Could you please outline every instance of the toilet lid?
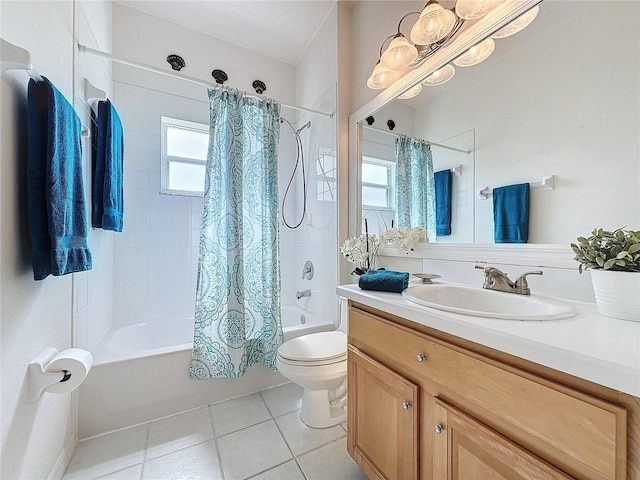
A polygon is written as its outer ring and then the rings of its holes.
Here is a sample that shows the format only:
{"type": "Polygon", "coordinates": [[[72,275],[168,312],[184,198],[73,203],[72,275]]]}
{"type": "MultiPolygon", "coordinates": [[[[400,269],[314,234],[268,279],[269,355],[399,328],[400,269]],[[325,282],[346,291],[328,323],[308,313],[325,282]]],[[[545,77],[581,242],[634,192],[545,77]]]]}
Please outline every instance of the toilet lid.
{"type": "Polygon", "coordinates": [[[346,355],[347,348],[347,336],[342,332],[336,330],[331,332],[323,332],[305,335],[290,340],[284,343],[279,347],[278,352],[279,356],[288,360],[308,362],[331,359],[346,355]]]}

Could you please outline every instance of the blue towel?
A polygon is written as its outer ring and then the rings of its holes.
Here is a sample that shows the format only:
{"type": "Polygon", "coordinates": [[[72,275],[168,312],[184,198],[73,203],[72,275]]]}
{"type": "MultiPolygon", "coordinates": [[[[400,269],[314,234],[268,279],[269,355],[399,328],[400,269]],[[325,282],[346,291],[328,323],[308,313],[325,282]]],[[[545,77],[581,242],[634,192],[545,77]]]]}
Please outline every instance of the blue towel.
{"type": "Polygon", "coordinates": [[[98,115],[92,124],[94,128],[92,155],[93,173],[92,204],[92,227],[122,232],[124,211],[123,190],[123,167],[124,151],[123,128],[119,117],[111,102],[107,100],[98,102],[98,115]]]}
{"type": "Polygon", "coordinates": [[[369,290],[389,292],[400,293],[409,286],[409,273],[380,269],[382,270],[371,270],[360,276],[359,283],[359,287],[364,290],[369,290]]]}
{"type": "Polygon", "coordinates": [[[451,194],[451,189],[452,177],[451,172],[449,169],[440,171],[434,173],[436,204],[436,232],[437,236],[446,236],[451,234],[451,205],[452,201],[451,194]]]}
{"type": "Polygon", "coordinates": [[[30,235],[32,247],[32,264],[35,280],[42,280],[51,274],[55,276],[92,269],[91,253],[87,245],[87,235],[88,231],[81,149],[81,123],[73,108],[47,78],[42,81],[30,80],[28,88],[28,148],[27,187],[30,235]]]}
{"type": "Polygon", "coordinates": [[[530,187],[528,183],[523,183],[493,189],[494,229],[494,237],[495,243],[526,243],[528,239],[529,209],[529,197],[530,187]]]}

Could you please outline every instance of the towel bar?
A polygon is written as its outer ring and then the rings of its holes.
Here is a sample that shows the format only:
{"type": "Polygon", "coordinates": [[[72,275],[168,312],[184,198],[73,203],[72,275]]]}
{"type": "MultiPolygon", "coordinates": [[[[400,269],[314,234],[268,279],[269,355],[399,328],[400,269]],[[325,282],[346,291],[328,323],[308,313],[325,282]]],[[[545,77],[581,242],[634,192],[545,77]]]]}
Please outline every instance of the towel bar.
{"type": "MultiPolygon", "coordinates": [[[[546,191],[554,189],[554,174],[549,176],[544,176],[540,182],[536,182],[530,183],[530,188],[540,188],[546,191]]],[[[478,197],[482,200],[486,200],[492,193],[492,189],[485,187],[478,191],[478,197]]]]}

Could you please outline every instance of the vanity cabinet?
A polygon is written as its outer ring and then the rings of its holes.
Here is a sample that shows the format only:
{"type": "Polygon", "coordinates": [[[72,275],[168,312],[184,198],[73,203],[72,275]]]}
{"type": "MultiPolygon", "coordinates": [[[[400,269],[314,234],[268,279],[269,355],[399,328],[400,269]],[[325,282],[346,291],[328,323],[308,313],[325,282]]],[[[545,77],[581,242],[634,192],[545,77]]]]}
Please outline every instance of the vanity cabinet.
{"type": "Polygon", "coordinates": [[[373,359],[354,350],[349,350],[348,355],[348,399],[350,411],[357,411],[358,415],[348,416],[348,424],[350,451],[366,471],[375,471],[377,475],[386,478],[408,479],[417,477],[419,387],[373,359]]]}
{"type": "Polygon", "coordinates": [[[568,379],[566,383],[540,375],[525,364],[515,365],[507,355],[430,329],[357,303],[349,301],[349,334],[348,451],[371,479],[421,480],[494,478],[551,479],[575,478],[623,480],[627,478],[627,408],[580,390],[568,379]]]}

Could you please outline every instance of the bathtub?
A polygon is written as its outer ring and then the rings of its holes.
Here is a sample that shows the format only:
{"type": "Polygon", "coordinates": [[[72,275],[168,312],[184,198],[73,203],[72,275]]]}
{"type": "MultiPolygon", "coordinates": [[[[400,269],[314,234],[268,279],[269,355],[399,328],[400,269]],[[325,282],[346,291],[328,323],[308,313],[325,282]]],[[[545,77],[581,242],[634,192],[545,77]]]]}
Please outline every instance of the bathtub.
{"type": "MultiPolygon", "coordinates": [[[[188,375],[193,336],[193,318],[180,320],[148,322],[134,324],[114,325],[93,352],[94,362],[92,370],[78,390],[78,407],[79,439],[83,439],[260,390],[286,382],[285,377],[262,366],[252,366],[243,377],[235,379],[213,379],[191,380],[188,375]]],[[[334,320],[324,321],[309,311],[294,305],[282,307],[282,318],[285,340],[310,333],[335,329],[334,320]]]]}

